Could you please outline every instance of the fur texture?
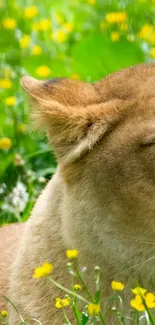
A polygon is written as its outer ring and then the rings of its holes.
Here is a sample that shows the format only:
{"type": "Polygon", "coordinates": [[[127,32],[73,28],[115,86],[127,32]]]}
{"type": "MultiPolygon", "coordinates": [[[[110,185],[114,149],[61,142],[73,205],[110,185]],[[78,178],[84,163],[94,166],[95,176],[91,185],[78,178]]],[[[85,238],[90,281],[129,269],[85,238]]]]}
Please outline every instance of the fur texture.
{"type": "MultiPolygon", "coordinates": [[[[48,81],[40,81],[26,76],[22,81],[22,85],[33,99],[33,114],[38,126],[42,126],[46,128],[50,142],[55,152],[58,163],[57,172],[40,196],[27,223],[21,244],[13,266],[9,297],[21,312],[22,316],[28,319],[36,318],[41,320],[44,325],[52,325],[61,324],[61,313],[54,306],[55,297],[63,295],[58,290],[43,279],[32,279],[33,269],[48,260],[54,264],[54,276],[61,283],[70,287],[70,279],[65,269],[65,249],[78,249],[80,253],[79,264],[88,266],[87,279],[92,287],[93,266],[98,265],[104,270],[104,289],[112,278],[123,280],[131,285],[134,278],[149,289],[154,285],[155,251],[154,247],[155,229],[155,86],[155,64],[146,64],[129,68],[111,75],[99,82],[92,84],[64,79],[56,79],[48,81]]],[[[15,311],[10,309],[10,325],[19,325],[19,318],[15,311]]]]}

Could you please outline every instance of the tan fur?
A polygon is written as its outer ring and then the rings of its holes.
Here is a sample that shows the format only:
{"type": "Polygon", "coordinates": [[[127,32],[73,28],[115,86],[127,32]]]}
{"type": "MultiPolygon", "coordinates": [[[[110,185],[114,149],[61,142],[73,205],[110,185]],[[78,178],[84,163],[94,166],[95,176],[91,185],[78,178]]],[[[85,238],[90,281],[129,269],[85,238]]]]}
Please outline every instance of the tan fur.
{"type": "MultiPolygon", "coordinates": [[[[13,267],[9,297],[18,308],[23,316],[30,320],[34,317],[40,319],[44,325],[62,324],[61,312],[57,311],[54,305],[55,298],[63,295],[58,290],[43,279],[38,280],[32,279],[32,274],[35,267],[46,261],[53,262],[54,266],[53,276],[60,282],[70,288],[70,279],[65,269],[65,249],[74,248],[80,251],[79,263],[88,267],[87,279],[92,289],[92,274],[94,265],[99,265],[104,271],[105,279],[103,285],[108,287],[111,278],[120,279],[131,285],[133,278],[151,289],[154,285],[155,251],[154,247],[155,229],[155,103],[155,64],[149,64],[132,67],[111,75],[95,84],[91,84],[65,79],[59,79],[43,82],[26,76],[22,81],[23,86],[33,99],[34,105],[34,110],[33,114],[39,126],[45,126],[51,144],[54,149],[58,163],[57,172],[40,196],[27,223],[26,229],[13,267]]],[[[19,325],[18,315],[12,308],[10,314],[10,325],[19,325]]]]}
{"type": "Polygon", "coordinates": [[[7,296],[8,292],[8,280],[10,276],[12,265],[13,262],[16,256],[20,243],[20,236],[22,235],[24,228],[24,224],[14,224],[6,226],[0,227],[0,310],[7,308],[7,301],[1,296],[7,296]]]}

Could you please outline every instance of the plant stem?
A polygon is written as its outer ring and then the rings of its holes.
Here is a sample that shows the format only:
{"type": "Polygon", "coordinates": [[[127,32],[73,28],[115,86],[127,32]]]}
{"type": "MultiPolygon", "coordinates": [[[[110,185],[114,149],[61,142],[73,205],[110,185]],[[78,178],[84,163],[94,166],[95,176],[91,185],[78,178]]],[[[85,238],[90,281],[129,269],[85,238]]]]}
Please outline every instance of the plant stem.
{"type": "Polygon", "coordinates": [[[102,324],[106,325],[104,318],[101,312],[99,314],[100,319],[102,324]]]}
{"type": "Polygon", "coordinates": [[[72,325],[69,320],[65,311],[64,308],[62,308],[65,320],[67,321],[67,324],[72,325]]]}
{"type": "Polygon", "coordinates": [[[68,294],[73,296],[76,297],[81,300],[87,304],[90,304],[90,302],[81,296],[74,292],[66,288],[58,283],[54,280],[53,279],[52,277],[48,277],[49,281],[55,285],[60,289],[67,293],[68,294]]]}
{"type": "Polygon", "coordinates": [[[80,325],[81,325],[81,321],[78,309],[78,302],[76,297],[75,296],[73,308],[77,321],[77,324],[80,325]]]}
{"type": "Polygon", "coordinates": [[[76,273],[78,277],[81,282],[83,288],[87,294],[88,298],[93,302],[94,302],[94,300],[89,291],[89,290],[82,277],[81,274],[77,268],[75,268],[76,273]]]}
{"type": "Polygon", "coordinates": [[[139,321],[139,314],[137,310],[136,313],[136,324],[139,325],[140,324],[139,321]]]}
{"type": "Polygon", "coordinates": [[[17,308],[10,300],[10,299],[5,296],[2,296],[11,304],[18,314],[20,318],[22,323],[25,324],[26,324],[26,323],[23,318],[19,312],[17,308]]]}

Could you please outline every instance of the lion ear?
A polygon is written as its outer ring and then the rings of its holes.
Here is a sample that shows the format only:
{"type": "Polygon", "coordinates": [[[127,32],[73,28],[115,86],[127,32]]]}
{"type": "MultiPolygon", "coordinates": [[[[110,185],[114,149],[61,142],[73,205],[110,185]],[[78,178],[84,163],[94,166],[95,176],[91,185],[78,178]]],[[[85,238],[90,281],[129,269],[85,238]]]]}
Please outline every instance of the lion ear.
{"type": "Polygon", "coordinates": [[[33,98],[43,98],[44,94],[43,89],[43,83],[45,82],[36,79],[32,77],[27,76],[22,78],[21,79],[20,81],[21,85],[26,92],[33,98]]]}
{"type": "Polygon", "coordinates": [[[121,117],[121,111],[123,107],[123,104],[121,100],[112,100],[105,103],[98,103],[84,106],[68,105],[59,102],[51,97],[46,99],[43,89],[41,81],[37,81],[31,78],[27,84],[27,80],[22,81],[22,84],[31,97],[35,99],[33,110],[33,117],[39,127],[44,127],[47,131],[50,142],[55,151],[56,156],[59,163],[67,164],[76,161],[89,151],[92,150],[95,145],[113,126],[117,124],[121,117]]]}

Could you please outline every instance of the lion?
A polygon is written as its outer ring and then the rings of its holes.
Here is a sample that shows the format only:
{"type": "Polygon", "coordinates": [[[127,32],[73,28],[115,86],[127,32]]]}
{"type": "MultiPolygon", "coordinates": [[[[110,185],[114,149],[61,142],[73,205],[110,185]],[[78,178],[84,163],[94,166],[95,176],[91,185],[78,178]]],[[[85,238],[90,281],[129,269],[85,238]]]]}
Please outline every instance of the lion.
{"type": "MultiPolygon", "coordinates": [[[[76,249],[80,252],[79,257],[79,266],[87,266],[87,281],[93,291],[93,269],[95,265],[99,266],[104,273],[103,288],[104,295],[108,294],[111,279],[123,280],[126,285],[131,284],[133,279],[151,290],[155,284],[154,270],[155,266],[155,250],[154,246],[155,230],[155,84],[155,64],[141,64],[114,73],[95,83],[91,83],[63,78],[59,78],[43,81],[27,76],[22,78],[21,83],[23,87],[32,99],[33,107],[33,117],[38,128],[45,128],[48,138],[56,157],[58,165],[56,172],[39,197],[24,230],[19,231],[18,238],[22,232],[22,239],[14,253],[14,261],[11,267],[10,285],[8,296],[19,311],[23,318],[31,322],[32,318],[40,320],[43,325],[61,325],[63,321],[62,313],[54,307],[56,297],[62,296],[62,292],[44,279],[34,279],[32,275],[35,268],[47,261],[54,264],[53,277],[60,283],[69,288],[72,286],[70,277],[65,269],[66,261],[65,250],[70,249],[76,249]]],[[[11,306],[10,310],[9,325],[20,325],[19,315],[11,306]]],[[[5,249],[5,242],[3,256],[9,265],[11,245],[5,249]]],[[[7,237],[14,238],[14,232],[11,227],[7,237]]]]}

